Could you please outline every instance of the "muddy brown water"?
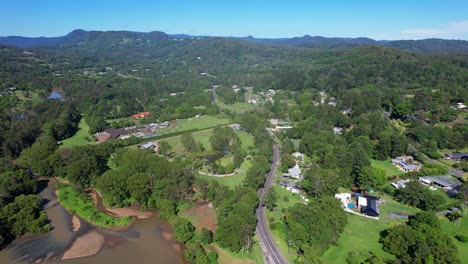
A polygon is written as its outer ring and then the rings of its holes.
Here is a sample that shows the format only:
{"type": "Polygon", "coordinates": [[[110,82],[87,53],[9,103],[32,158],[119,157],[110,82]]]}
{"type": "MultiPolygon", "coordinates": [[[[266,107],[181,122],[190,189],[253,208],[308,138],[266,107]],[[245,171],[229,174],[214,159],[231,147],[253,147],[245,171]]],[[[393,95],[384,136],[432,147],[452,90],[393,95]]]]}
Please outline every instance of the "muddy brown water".
{"type": "Polygon", "coordinates": [[[59,204],[54,193],[53,183],[49,182],[48,186],[40,193],[40,197],[48,202],[44,206],[53,229],[48,233],[27,238],[19,238],[14,241],[6,248],[0,251],[0,264],[41,262],[46,263],[56,262],[72,264],[111,264],[122,264],[133,263],[137,264],[156,263],[185,263],[180,244],[166,236],[171,236],[171,229],[168,223],[157,218],[155,213],[151,218],[138,220],[126,230],[114,231],[95,227],[81,220],[81,228],[76,232],[72,231],[71,215],[59,204]],[[60,260],[63,254],[72,244],[76,239],[92,230],[96,230],[105,237],[104,245],[96,255],[74,259],[60,260]]]}

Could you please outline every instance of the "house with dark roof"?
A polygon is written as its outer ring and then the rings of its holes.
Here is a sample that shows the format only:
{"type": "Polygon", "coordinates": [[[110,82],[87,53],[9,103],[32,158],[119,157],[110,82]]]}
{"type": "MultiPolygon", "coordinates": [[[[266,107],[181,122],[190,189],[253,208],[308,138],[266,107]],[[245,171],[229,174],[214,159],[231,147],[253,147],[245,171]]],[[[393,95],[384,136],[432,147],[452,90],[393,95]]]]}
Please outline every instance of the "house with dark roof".
{"type": "Polygon", "coordinates": [[[451,153],[453,154],[448,154],[446,158],[449,159],[455,160],[459,161],[463,159],[468,159],[468,153],[451,153]]]}
{"type": "Polygon", "coordinates": [[[419,177],[419,182],[427,186],[433,185],[437,187],[442,188],[447,191],[456,189],[458,187],[462,184],[461,182],[455,179],[448,175],[444,175],[446,176],[429,176],[419,177]]]}
{"type": "Polygon", "coordinates": [[[361,209],[361,213],[370,216],[375,217],[379,217],[380,213],[378,201],[378,198],[373,196],[365,196],[365,203],[359,205],[361,209]]]}

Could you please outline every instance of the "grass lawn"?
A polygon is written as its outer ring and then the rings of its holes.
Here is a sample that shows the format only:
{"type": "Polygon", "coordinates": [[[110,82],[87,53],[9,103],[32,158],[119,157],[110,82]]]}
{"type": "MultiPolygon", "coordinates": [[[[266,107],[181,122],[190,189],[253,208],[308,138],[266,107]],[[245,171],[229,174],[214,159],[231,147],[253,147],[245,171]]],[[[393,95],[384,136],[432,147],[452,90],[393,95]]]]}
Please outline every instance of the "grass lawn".
{"type": "Polygon", "coordinates": [[[198,118],[192,117],[194,118],[183,119],[177,120],[176,127],[171,127],[160,129],[157,133],[171,133],[189,130],[198,129],[204,129],[212,127],[219,125],[224,125],[228,124],[232,122],[227,116],[220,115],[218,116],[202,116],[198,118]]]}
{"type": "MultiPolygon", "coordinates": [[[[201,143],[207,151],[211,151],[212,150],[211,145],[209,141],[209,139],[212,135],[212,129],[207,129],[209,130],[205,130],[197,132],[192,133],[192,134],[194,138],[197,143],[201,143]]],[[[174,153],[180,155],[185,153],[186,151],[180,140],[181,136],[180,134],[179,136],[177,136],[161,140],[161,141],[165,141],[170,144],[174,153]]]]}
{"type": "Polygon", "coordinates": [[[392,255],[384,251],[379,241],[381,231],[389,227],[388,223],[380,220],[376,220],[349,214],[348,215],[348,223],[340,237],[337,245],[333,245],[323,254],[322,259],[325,263],[345,263],[349,252],[356,251],[366,252],[371,251],[379,255],[383,256],[387,259],[391,259],[392,255]]]}
{"type": "Polygon", "coordinates": [[[19,100],[24,101],[31,101],[32,104],[35,105],[41,102],[46,99],[40,97],[39,94],[39,90],[34,90],[29,92],[29,96],[27,97],[23,95],[23,91],[19,90],[15,90],[15,95],[19,100]]]}
{"type": "Polygon", "coordinates": [[[445,217],[440,217],[441,221],[440,221],[442,228],[443,232],[453,238],[454,242],[458,249],[459,257],[463,264],[464,263],[468,263],[468,243],[463,243],[454,238],[455,235],[463,235],[468,236],[468,218],[466,217],[461,219],[461,224],[460,226],[456,226],[445,217]]]}
{"type": "Polygon", "coordinates": [[[216,104],[222,109],[224,109],[235,112],[240,113],[247,111],[249,111],[255,109],[255,105],[249,103],[243,102],[237,102],[231,105],[228,105],[223,102],[217,98],[216,99],[216,104]]]}
{"type": "Polygon", "coordinates": [[[260,246],[257,244],[255,245],[250,253],[244,253],[246,254],[238,253],[234,253],[228,250],[229,249],[224,249],[214,243],[209,246],[213,249],[218,253],[218,263],[221,264],[259,264],[263,263],[263,258],[260,246]]]}
{"type": "Polygon", "coordinates": [[[249,160],[244,160],[244,161],[239,169],[241,171],[237,174],[232,176],[224,177],[215,177],[204,175],[196,175],[196,177],[203,178],[210,180],[215,180],[219,182],[219,183],[230,187],[233,188],[238,185],[242,184],[242,183],[245,178],[247,169],[251,166],[251,161],[249,160]]]}
{"type": "Polygon", "coordinates": [[[79,130],[75,133],[75,135],[67,139],[63,140],[61,146],[60,144],[60,148],[69,148],[75,146],[88,144],[90,142],[87,138],[89,137],[89,125],[86,123],[85,118],[81,118],[80,122],[78,126],[79,130]]]}
{"type": "Polygon", "coordinates": [[[387,177],[389,177],[397,175],[399,176],[404,174],[404,172],[398,169],[388,160],[382,161],[371,159],[371,166],[375,168],[382,169],[386,172],[387,177]]]}
{"type": "Polygon", "coordinates": [[[444,190],[438,188],[435,190],[432,191],[436,193],[439,195],[444,198],[444,203],[439,206],[440,211],[441,210],[446,209],[455,205],[455,203],[460,202],[460,200],[458,199],[452,198],[447,195],[444,190]]]}
{"type": "Polygon", "coordinates": [[[241,145],[243,150],[248,152],[248,148],[251,146],[254,146],[254,140],[252,136],[248,133],[243,131],[235,131],[235,132],[240,139],[241,141],[241,145]]]}

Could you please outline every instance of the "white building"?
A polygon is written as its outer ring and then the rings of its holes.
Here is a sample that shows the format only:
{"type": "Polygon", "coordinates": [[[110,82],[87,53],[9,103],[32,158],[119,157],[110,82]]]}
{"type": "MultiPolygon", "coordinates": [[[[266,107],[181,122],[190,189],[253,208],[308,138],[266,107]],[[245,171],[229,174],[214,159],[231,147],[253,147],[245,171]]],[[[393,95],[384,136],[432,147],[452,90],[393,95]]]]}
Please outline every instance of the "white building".
{"type": "Polygon", "coordinates": [[[296,164],[293,168],[288,169],[289,176],[293,178],[299,179],[301,175],[301,171],[300,167],[296,164]]]}

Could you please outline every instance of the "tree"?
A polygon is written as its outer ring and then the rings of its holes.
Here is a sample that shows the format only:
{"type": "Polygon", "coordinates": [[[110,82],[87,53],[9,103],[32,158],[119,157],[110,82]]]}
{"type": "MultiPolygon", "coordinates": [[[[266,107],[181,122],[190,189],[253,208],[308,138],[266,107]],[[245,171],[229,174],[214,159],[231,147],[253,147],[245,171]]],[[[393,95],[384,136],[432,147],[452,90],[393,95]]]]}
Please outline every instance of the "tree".
{"type": "Polygon", "coordinates": [[[388,229],[381,233],[380,241],[383,245],[384,250],[395,255],[402,263],[460,263],[458,257],[457,250],[453,243],[452,239],[443,233],[437,218],[434,213],[428,212],[423,212],[417,214],[408,221],[406,225],[399,225],[388,229]]]}
{"type": "Polygon", "coordinates": [[[366,167],[362,169],[361,174],[357,175],[356,182],[362,189],[366,189],[368,188],[381,186],[387,182],[387,177],[385,171],[382,169],[377,169],[370,167],[366,167]]]}
{"type": "Polygon", "coordinates": [[[188,241],[192,238],[194,234],[195,228],[190,222],[184,218],[180,217],[176,217],[172,222],[172,224],[174,228],[174,237],[179,241],[183,243],[187,242],[188,241]]]}
{"type": "Polygon", "coordinates": [[[111,206],[124,206],[127,205],[122,202],[129,197],[127,186],[127,180],[115,170],[109,170],[103,174],[97,179],[96,183],[96,187],[103,196],[104,201],[111,206]]]}
{"type": "Polygon", "coordinates": [[[205,245],[208,245],[212,243],[213,239],[213,233],[209,230],[203,227],[201,231],[200,237],[200,241],[205,245]]]}
{"type": "Polygon", "coordinates": [[[196,150],[197,146],[197,145],[193,136],[191,133],[186,133],[182,135],[180,141],[181,139],[182,144],[187,151],[189,152],[193,152],[196,150]]]}
{"type": "Polygon", "coordinates": [[[274,188],[270,187],[267,191],[264,199],[264,203],[266,207],[270,210],[273,210],[277,205],[277,201],[278,199],[277,194],[274,188]]]}
{"type": "Polygon", "coordinates": [[[139,203],[145,207],[152,192],[151,179],[146,173],[137,173],[130,176],[127,180],[127,188],[132,198],[133,198],[139,203]]]}
{"type": "Polygon", "coordinates": [[[427,188],[423,186],[417,181],[412,181],[407,184],[405,188],[397,190],[395,194],[395,199],[406,204],[417,207],[423,210],[428,210],[433,211],[437,209],[439,205],[443,203],[443,199],[439,194],[433,193],[427,188]]]}
{"type": "Polygon", "coordinates": [[[3,218],[10,233],[16,236],[27,234],[34,234],[46,232],[50,230],[50,226],[48,223],[47,217],[44,210],[42,210],[40,199],[35,195],[21,195],[16,197],[13,202],[9,203],[1,209],[0,216],[0,221],[1,223],[3,218]]]}
{"type": "Polygon", "coordinates": [[[342,210],[340,202],[335,197],[326,196],[320,198],[311,200],[308,205],[297,203],[293,207],[289,208],[286,214],[286,223],[290,231],[289,236],[292,241],[292,245],[295,249],[306,251],[310,254],[320,255],[333,243],[337,241],[347,222],[347,214],[342,210]]]}
{"type": "Polygon", "coordinates": [[[168,142],[164,141],[159,141],[158,144],[158,154],[165,156],[169,155],[172,150],[172,148],[170,144],[168,142]]]}
{"type": "Polygon", "coordinates": [[[25,170],[21,169],[12,169],[0,175],[0,196],[4,199],[6,198],[11,199],[22,194],[31,194],[35,192],[37,187],[37,182],[33,178],[31,174],[25,170]]]}
{"type": "Polygon", "coordinates": [[[318,197],[329,196],[335,194],[338,189],[340,185],[341,180],[336,172],[332,170],[328,170],[322,169],[318,167],[313,168],[305,172],[304,179],[302,183],[304,188],[308,195],[314,197],[318,197]]]}

